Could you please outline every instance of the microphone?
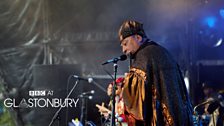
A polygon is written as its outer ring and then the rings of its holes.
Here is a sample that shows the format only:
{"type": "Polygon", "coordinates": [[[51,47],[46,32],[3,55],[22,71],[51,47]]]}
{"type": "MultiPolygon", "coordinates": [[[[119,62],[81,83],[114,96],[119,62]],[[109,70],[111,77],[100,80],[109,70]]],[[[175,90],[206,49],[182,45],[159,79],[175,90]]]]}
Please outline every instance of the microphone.
{"type": "Polygon", "coordinates": [[[92,91],[84,92],[77,97],[84,98],[92,99],[94,97],[92,95],[96,92],[94,90],[90,90],[92,91]]]}
{"type": "Polygon", "coordinates": [[[87,78],[81,77],[77,75],[73,75],[73,77],[80,80],[84,80],[88,82],[88,83],[92,83],[93,82],[93,78],[87,78]]]}
{"type": "Polygon", "coordinates": [[[95,93],[95,91],[93,90],[90,91],[81,93],[83,94],[81,95],[91,95],[95,93]]]}
{"type": "Polygon", "coordinates": [[[105,65],[109,63],[113,63],[119,61],[123,61],[127,59],[127,56],[125,55],[121,55],[121,56],[108,60],[105,62],[101,64],[104,65],[105,65]]]}
{"type": "Polygon", "coordinates": [[[90,100],[93,99],[93,96],[81,95],[77,96],[80,98],[86,98],[90,100]]]}

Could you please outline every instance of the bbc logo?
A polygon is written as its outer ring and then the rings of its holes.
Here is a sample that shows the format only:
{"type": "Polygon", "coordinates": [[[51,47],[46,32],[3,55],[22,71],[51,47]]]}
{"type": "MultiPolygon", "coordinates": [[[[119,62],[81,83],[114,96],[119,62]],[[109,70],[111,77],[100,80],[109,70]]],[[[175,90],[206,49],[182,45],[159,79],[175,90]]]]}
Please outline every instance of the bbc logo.
{"type": "Polygon", "coordinates": [[[46,91],[29,91],[29,96],[46,96],[46,91]]]}

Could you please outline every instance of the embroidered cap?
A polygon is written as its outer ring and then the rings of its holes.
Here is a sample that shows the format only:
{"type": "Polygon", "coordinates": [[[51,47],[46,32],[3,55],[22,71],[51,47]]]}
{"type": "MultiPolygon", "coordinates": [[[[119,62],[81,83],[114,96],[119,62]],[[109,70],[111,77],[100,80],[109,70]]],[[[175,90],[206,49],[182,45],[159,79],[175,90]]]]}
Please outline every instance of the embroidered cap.
{"type": "Polygon", "coordinates": [[[119,39],[121,43],[125,38],[130,36],[133,35],[137,34],[143,37],[146,37],[146,35],[143,28],[143,24],[139,22],[135,21],[128,20],[128,21],[123,22],[123,23],[120,28],[119,31],[119,39]]]}

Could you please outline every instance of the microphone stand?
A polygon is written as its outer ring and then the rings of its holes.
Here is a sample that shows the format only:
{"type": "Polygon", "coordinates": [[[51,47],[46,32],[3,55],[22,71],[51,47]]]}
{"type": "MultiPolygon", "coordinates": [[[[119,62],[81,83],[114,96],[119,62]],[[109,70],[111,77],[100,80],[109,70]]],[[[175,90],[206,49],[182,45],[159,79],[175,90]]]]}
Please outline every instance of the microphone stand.
{"type": "Polygon", "coordinates": [[[84,126],[86,125],[87,113],[87,98],[89,97],[84,96],[83,98],[82,96],[82,101],[81,114],[80,120],[83,125],[84,126]]]}
{"type": "Polygon", "coordinates": [[[116,90],[117,86],[116,88],[116,83],[117,69],[118,68],[117,61],[112,62],[114,63],[114,81],[112,93],[112,109],[111,118],[111,122],[110,126],[115,126],[115,97],[116,93],[115,95],[116,90]]]}
{"type": "MultiPolygon", "coordinates": [[[[59,121],[60,117],[59,119],[59,114],[62,108],[62,105],[56,112],[51,120],[50,124],[48,125],[51,126],[53,124],[56,119],[58,119],[59,123],[58,121],[58,126],[60,125],[60,119],[59,121]]],[[[72,92],[73,92],[79,81],[79,79],[77,79],[76,82],[72,88],[69,93],[66,97],[65,99],[69,98],[72,92]]]]}

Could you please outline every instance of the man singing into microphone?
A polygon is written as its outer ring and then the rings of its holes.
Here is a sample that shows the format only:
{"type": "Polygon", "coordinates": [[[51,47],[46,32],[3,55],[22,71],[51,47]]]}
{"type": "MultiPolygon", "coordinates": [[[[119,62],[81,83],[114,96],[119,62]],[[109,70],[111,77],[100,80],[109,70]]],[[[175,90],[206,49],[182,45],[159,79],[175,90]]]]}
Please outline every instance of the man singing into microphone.
{"type": "Polygon", "coordinates": [[[119,34],[120,44],[122,48],[123,53],[127,55],[131,55],[133,61],[128,74],[125,78],[125,83],[123,89],[123,98],[125,106],[128,119],[129,125],[142,126],[193,126],[192,117],[192,107],[179,67],[167,50],[156,43],[147,38],[143,28],[143,24],[136,21],[125,21],[121,26],[119,30],[119,34]]]}

